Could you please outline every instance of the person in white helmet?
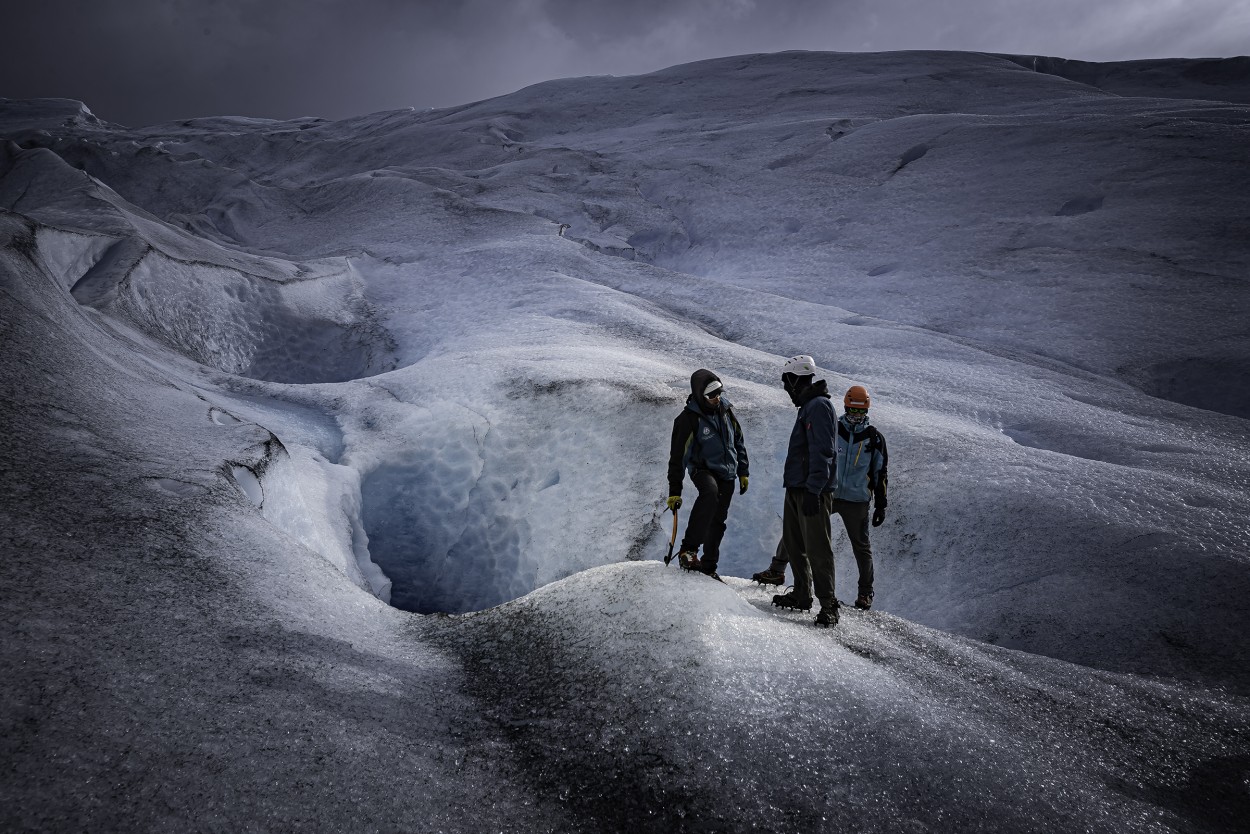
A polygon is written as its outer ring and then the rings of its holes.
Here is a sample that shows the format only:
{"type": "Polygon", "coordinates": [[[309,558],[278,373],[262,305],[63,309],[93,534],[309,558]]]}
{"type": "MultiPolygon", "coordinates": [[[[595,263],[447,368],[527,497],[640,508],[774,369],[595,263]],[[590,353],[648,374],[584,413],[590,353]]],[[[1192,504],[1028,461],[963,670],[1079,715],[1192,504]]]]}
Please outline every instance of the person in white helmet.
{"type": "MultiPolygon", "coordinates": [[[[859,576],[855,607],[864,610],[871,609],[874,597],[874,569],[869,533],[869,499],[876,505],[871,516],[871,526],[878,528],[886,518],[888,475],[888,449],[884,435],[869,423],[868,411],[871,404],[871,396],[863,385],[852,385],[844,396],[844,415],[838,422],[835,461],[836,481],[831,511],[842,518],[856,560],[859,576]]],[[[784,581],[785,568],[789,560],[783,540],[779,542],[774,556],[768,568],[753,575],[752,580],[762,584],[781,585],[784,581]]]]}
{"type": "Polygon", "coordinates": [[[815,380],[817,368],[811,355],[798,355],[786,361],[782,368],[782,383],[798,411],[790,437],[783,475],[784,496],[782,545],[789,557],[794,578],[793,591],[773,596],[773,604],[785,608],[807,611],[812,608],[813,588],[821,606],[815,622],[821,626],[831,626],[839,622],[838,601],[835,593],[830,515],[835,478],[836,413],[825,380],[815,380]]]}
{"type": "Polygon", "coordinates": [[[737,480],[739,495],[746,492],[749,481],[749,464],[742,429],[724,392],[722,381],[711,370],[699,369],[692,376],[690,393],[685,407],[674,421],[668,467],[669,495],[666,506],[674,512],[680,507],[684,474],[689,474],[699,493],[688,521],[678,557],[679,565],[688,570],[696,570],[718,579],[719,546],[726,529],[726,520],[737,480]],[[698,553],[700,546],[704,550],[701,558],[698,553]]]}

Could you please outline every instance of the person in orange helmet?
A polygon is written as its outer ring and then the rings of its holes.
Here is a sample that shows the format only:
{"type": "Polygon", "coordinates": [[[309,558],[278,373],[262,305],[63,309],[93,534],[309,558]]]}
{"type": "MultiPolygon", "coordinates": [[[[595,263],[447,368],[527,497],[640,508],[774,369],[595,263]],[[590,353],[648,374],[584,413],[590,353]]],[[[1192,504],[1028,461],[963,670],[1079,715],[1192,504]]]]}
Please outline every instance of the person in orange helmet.
{"type": "Polygon", "coordinates": [[[888,469],[888,452],[885,437],[869,423],[870,395],[863,385],[852,385],[844,395],[844,414],[838,421],[835,454],[836,462],[832,512],[841,517],[853,550],[859,572],[856,608],[867,610],[873,605],[874,570],[869,534],[869,506],[871,501],[875,506],[871,516],[871,526],[880,526],[885,520],[887,501],[888,469]]]}

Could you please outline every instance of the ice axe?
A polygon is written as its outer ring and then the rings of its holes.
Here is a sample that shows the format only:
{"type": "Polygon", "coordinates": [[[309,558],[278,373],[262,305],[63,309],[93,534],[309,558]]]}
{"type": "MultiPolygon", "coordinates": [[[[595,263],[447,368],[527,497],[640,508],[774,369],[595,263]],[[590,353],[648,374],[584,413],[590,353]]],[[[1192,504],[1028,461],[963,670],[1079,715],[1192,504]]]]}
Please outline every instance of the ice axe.
{"type": "Polygon", "coordinates": [[[676,540],[678,528],[677,508],[673,508],[673,528],[667,554],[664,560],[664,564],[668,566],[672,559],[673,555],[673,548],[676,540]]]}

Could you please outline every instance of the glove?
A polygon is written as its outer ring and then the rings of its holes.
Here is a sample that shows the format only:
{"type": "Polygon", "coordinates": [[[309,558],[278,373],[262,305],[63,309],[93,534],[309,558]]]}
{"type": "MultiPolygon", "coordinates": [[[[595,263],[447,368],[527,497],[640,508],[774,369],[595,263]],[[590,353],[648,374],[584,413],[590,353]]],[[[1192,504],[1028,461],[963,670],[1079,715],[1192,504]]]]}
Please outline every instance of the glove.
{"type": "Polygon", "coordinates": [[[747,491],[748,487],[749,480],[748,476],[739,476],[740,489],[739,494],[743,494],[747,491]]]}
{"type": "Polygon", "coordinates": [[[873,527],[879,527],[884,522],[886,514],[886,508],[883,506],[877,506],[874,511],[871,522],[873,527]]]}
{"type": "Polygon", "coordinates": [[[807,517],[816,516],[819,512],[820,507],[819,496],[809,492],[805,492],[802,501],[802,514],[807,517]]]}
{"type": "Polygon", "coordinates": [[[675,513],[682,505],[682,500],[681,496],[673,495],[675,496],[669,496],[666,502],[667,508],[675,513]]]}

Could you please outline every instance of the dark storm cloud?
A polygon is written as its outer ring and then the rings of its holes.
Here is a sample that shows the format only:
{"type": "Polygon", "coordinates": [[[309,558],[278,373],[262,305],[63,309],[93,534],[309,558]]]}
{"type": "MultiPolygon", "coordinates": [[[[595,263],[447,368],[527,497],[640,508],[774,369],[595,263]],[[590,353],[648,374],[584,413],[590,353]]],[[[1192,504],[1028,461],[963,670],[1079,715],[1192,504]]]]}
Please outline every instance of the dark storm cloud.
{"type": "Polygon", "coordinates": [[[404,106],[447,106],[507,92],[548,78],[600,74],[633,74],[706,57],[787,49],[835,50],[952,49],[1043,54],[1094,60],[1173,56],[1225,56],[1250,52],[1250,0],[964,0],[944,3],[928,0],[426,0],[41,0],[5,13],[0,34],[0,97],[60,96],[85,100],[102,118],[134,125],[214,113],[287,118],[300,115],[342,116],[404,106]]]}

